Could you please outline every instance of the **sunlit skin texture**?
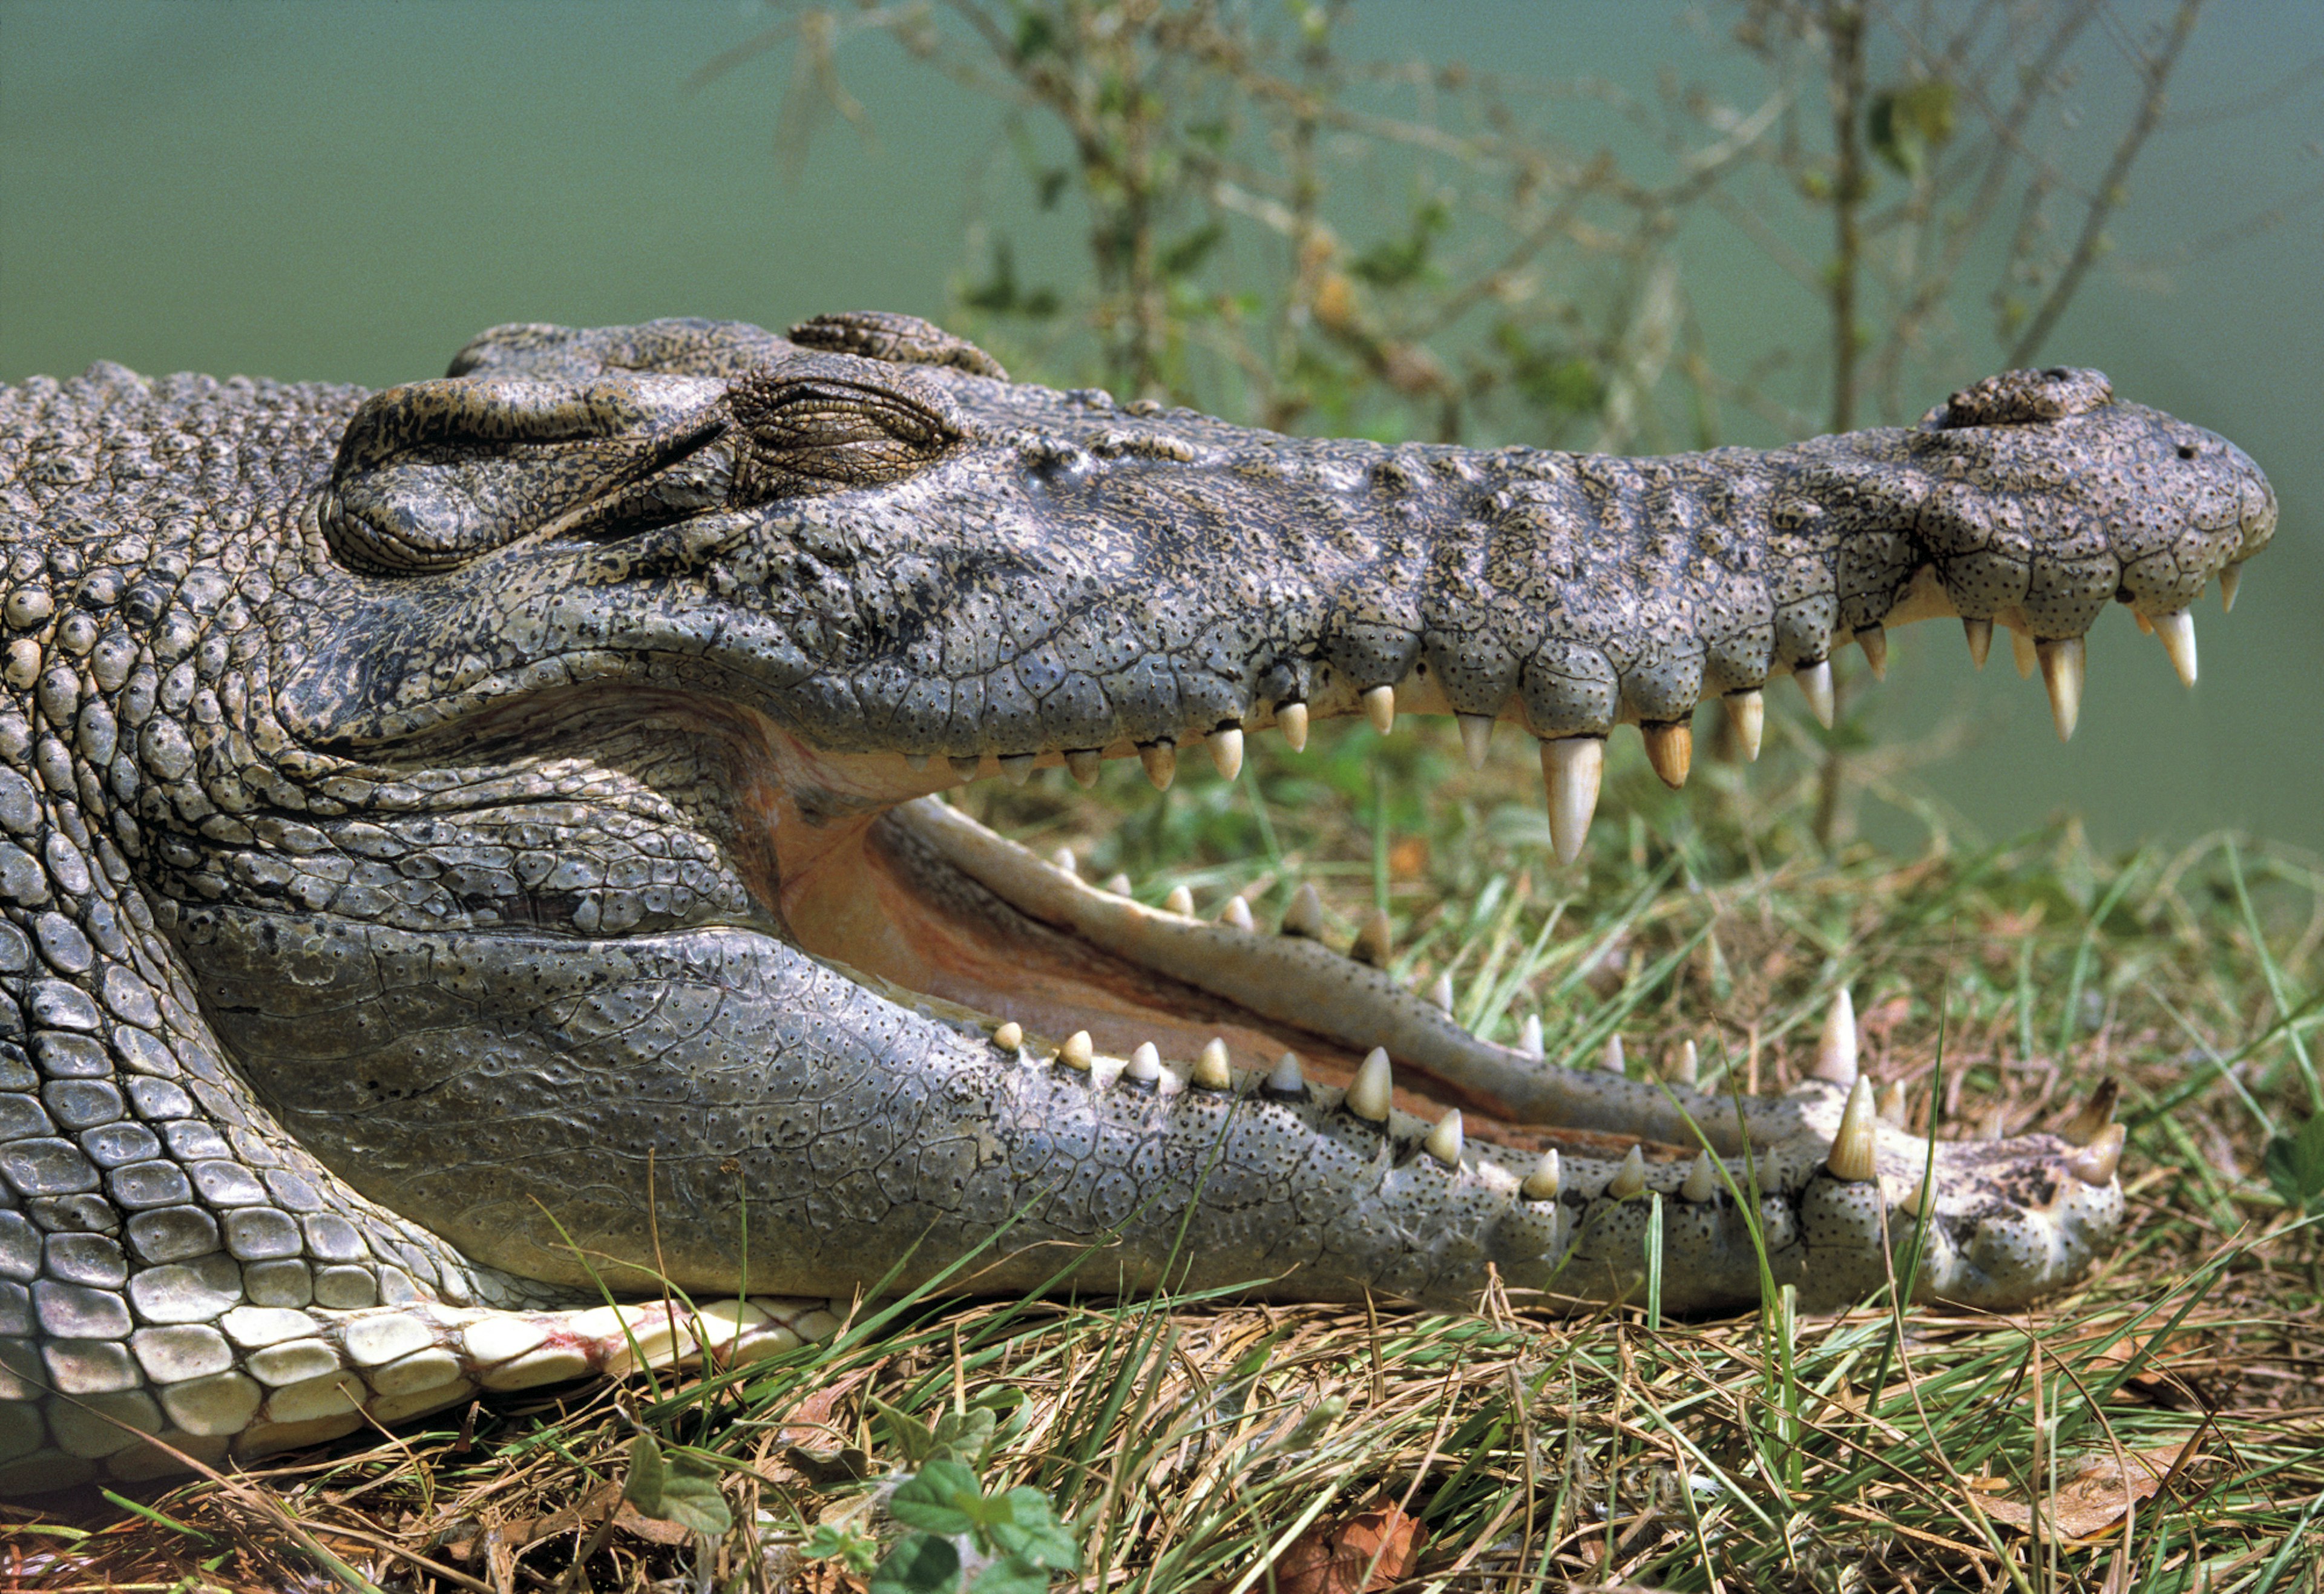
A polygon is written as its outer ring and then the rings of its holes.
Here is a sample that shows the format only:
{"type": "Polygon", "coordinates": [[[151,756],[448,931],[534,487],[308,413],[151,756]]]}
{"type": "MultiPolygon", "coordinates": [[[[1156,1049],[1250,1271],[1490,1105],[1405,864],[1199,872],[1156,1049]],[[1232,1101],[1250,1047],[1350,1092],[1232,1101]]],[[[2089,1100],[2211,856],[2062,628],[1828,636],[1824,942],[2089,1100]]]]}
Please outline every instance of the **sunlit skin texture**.
{"type": "Polygon", "coordinates": [[[1636,1289],[1657,1191],[1670,1307],[1756,1301],[1759,1264],[1735,1193],[1754,1189],[1775,1274],[1827,1304],[1874,1287],[1923,1213],[1922,1295],[2008,1307],[2072,1281],[2119,1225],[2113,1158],[2048,1134],[1938,1148],[1860,1111],[1840,1076],[1747,1106],[1539,1061],[1463,1033],[1441,1010],[1312,937],[1202,923],[1103,892],[920,799],[964,779],[1103,757],[1240,756],[1231,734],[1351,711],[1384,685],[1406,711],[1487,715],[1565,747],[1636,723],[1670,739],[1705,697],[1748,693],[1875,626],[1954,613],[2069,645],[2113,599],[2163,624],[2267,541],[2276,509],[2258,469],[2222,438],[2112,396],[2095,372],[2012,373],[1957,395],[1918,427],[1653,460],[1286,438],[1190,414],[1009,382],[979,350],[908,318],[848,316],[773,334],[729,323],[493,330],[457,356],[451,377],[383,392],[92,371],[0,391],[5,696],[0,719],[0,1490],[155,1474],[180,1464],[141,1434],[206,1460],[269,1451],[498,1389],[626,1366],[639,1324],[589,1304],[680,1287],[731,1301],[720,1342],[745,1355],[828,1330],[820,1299],[957,1272],[953,1288],[1019,1289],[1080,1260],[1084,1288],[1241,1284],[1278,1298],[1471,1302],[1487,1284],[1591,1299],[1636,1289]],[[1388,1118],[1342,1090],[1373,1044],[1402,1071],[1388,1118]],[[1243,1069],[1305,1056],[1297,1077],[1197,1069],[1212,1036],[1243,1069]]]}

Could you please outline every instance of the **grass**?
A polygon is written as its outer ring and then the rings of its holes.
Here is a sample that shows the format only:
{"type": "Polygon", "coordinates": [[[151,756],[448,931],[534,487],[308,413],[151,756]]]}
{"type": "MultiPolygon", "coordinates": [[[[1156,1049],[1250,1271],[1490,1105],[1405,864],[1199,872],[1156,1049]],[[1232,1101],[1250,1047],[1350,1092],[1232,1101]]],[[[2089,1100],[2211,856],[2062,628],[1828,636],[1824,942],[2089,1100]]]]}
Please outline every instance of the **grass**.
{"type": "Polygon", "coordinates": [[[1688,1040],[1748,1089],[1780,1089],[1807,1060],[1831,990],[1854,989],[1876,1079],[1902,1079],[1947,1136],[2059,1122],[2104,1074],[2123,1082],[2130,1237],[2080,1289],[2018,1318],[1874,1302],[1839,1318],[1803,1317],[1783,1298],[1731,1321],[1667,1322],[1648,1308],[1558,1320],[1489,1301],[1477,1316],[1245,1305],[1225,1300],[918,1302],[860,1313],[838,1341],[728,1372],[494,1401],[225,1479],[0,1508],[0,1572],[23,1588],[861,1589],[862,1576],[800,1547],[887,1532],[882,1493],[944,1413],[992,1415],[974,1457],[989,1488],[1034,1488],[1074,1525],[1086,1589],[1227,1593],[1362,1585],[1368,1556],[1334,1583],[1296,1582],[1286,1549],[1370,1506],[1403,1514],[1425,1535],[1405,1586],[1444,1589],[2190,1589],[2283,1594],[2324,1589],[2324,1251],[2278,1168],[2318,1111],[2324,871],[2314,859],[2226,836],[2103,857],[2069,820],[2001,846],[1965,847],[1919,807],[1926,843],[1907,857],[1860,846],[1822,860],[1797,832],[1814,775],[1805,758],[1742,771],[1706,756],[1682,799],[1618,742],[1588,871],[1556,870],[1519,737],[1472,774],[1446,728],[1419,724],[1388,741],[1342,728],[1296,760],[1263,742],[1234,786],[1196,773],[1158,797],[1120,769],[1090,799],[1058,779],[971,793],[972,806],[1042,849],[1075,845],[1090,875],[1126,871],[1149,901],[1183,882],[1210,908],[1237,889],[1264,916],[1314,880],[1344,936],[1378,905],[1394,916],[1402,973],[1452,972],[1465,1021],[1503,1038],[1538,1009],[1553,1059],[1588,1061],[1612,1034],[1651,1059],[1688,1040]],[[716,1540],[615,1508],[639,1425],[718,1470],[734,1525],[716,1540]]]}

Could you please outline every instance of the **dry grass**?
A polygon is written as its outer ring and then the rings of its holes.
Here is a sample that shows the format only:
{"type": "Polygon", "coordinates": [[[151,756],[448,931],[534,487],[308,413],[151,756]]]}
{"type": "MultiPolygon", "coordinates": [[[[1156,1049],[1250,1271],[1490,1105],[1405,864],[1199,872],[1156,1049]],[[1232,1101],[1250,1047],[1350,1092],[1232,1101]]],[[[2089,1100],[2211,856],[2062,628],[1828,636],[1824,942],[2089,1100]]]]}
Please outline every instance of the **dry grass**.
{"type": "Polygon", "coordinates": [[[2102,1073],[2123,1081],[2133,1238],[2082,1289],[2020,1319],[1874,1304],[1843,1317],[1657,1323],[1645,1309],[1559,1320],[1493,1302],[1477,1317],[1244,1305],[1222,1301],[923,1303],[862,1313],[836,1343],[683,1384],[503,1399],[227,1479],[0,1510],[0,1571],[23,1587],[543,1589],[860,1587],[837,1562],[798,1556],[816,1524],[874,1532],[902,1452],[885,1407],[927,1420],[961,1404],[996,1414],[987,1479],[1041,1489],[1078,1527],[1086,1588],[1268,1593],[1276,1558],[1303,1533],[1386,1500],[1415,1516],[1426,1535],[1408,1587],[2319,1590],[2324,1584],[2324,1250],[2259,1174],[2264,1144],[2314,1114],[2324,877],[2313,861],[2227,839],[2108,860],[2066,825],[2005,848],[1803,862],[1791,783],[1707,767],[1683,804],[1618,766],[1588,876],[1572,884],[1550,868],[1517,757],[1472,777],[1433,731],[1377,745],[1354,731],[1298,764],[1259,757],[1240,788],[1196,780],[1157,800],[1111,776],[1112,808],[1056,789],[977,796],[1020,834],[1082,843],[1095,871],[1128,867],[1154,899],[1183,880],[1203,894],[1316,880],[1348,928],[1378,900],[1397,917],[1401,966],[1416,978],[1452,969],[1475,1027],[1505,1035],[1538,1003],[1556,1056],[1588,1056],[1615,1030],[1652,1056],[1686,1037],[1766,1090],[1793,1078],[1833,985],[1856,988],[1875,1076],[1909,1081],[1947,1135],[2056,1121],[2102,1073]],[[736,1525],[715,1544],[617,1507],[634,1399],[664,1442],[719,1458],[736,1525]]]}

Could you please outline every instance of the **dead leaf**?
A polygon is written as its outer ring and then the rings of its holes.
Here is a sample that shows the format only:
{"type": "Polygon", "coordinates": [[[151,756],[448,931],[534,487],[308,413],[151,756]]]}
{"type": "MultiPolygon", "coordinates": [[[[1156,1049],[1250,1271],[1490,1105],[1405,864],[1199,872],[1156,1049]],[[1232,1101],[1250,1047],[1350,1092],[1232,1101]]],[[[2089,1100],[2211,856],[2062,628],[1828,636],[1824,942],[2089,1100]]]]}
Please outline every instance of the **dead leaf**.
{"type": "Polygon", "coordinates": [[[1391,1504],[1380,1504],[1332,1525],[1313,1526],[1288,1547],[1276,1563],[1274,1582],[1278,1594],[1373,1594],[1391,1587],[1410,1574],[1426,1541],[1418,1521],[1391,1504]]]}
{"type": "MultiPolygon", "coordinates": [[[[2065,1539],[2084,1540],[2118,1525],[2134,1504],[2153,1497],[2189,1446],[2176,1443],[2150,1450],[2124,1451],[2119,1458],[2111,1451],[2088,1455],[2043,1510],[2043,1533],[2065,1539]]],[[[2031,1531],[2034,1508],[2019,1497],[1980,1500],[1983,1510],[1995,1520],[2025,1531],[2031,1531]]],[[[2190,1465],[2200,1454],[2188,1456],[2190,1465]]]]}

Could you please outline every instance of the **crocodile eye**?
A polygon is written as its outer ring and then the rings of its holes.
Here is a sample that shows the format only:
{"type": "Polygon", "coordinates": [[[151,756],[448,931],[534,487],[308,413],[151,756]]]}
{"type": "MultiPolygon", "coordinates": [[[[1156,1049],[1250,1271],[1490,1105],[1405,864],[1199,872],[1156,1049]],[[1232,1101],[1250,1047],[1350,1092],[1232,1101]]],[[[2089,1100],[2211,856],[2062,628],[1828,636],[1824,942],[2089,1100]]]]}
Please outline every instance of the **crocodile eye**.
{"type": "Polygon", "coordinates": [[[793,377],[766,376],[737,383],[729,401],[738,427],[735,492],[749,500],[880,484],[905,478],[937,458],[960,439],[960,429],[940,410],[941,399],[824,373],[793,377]]]}

